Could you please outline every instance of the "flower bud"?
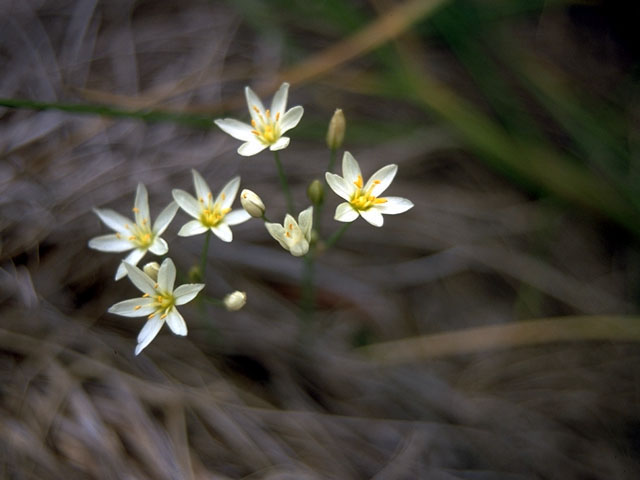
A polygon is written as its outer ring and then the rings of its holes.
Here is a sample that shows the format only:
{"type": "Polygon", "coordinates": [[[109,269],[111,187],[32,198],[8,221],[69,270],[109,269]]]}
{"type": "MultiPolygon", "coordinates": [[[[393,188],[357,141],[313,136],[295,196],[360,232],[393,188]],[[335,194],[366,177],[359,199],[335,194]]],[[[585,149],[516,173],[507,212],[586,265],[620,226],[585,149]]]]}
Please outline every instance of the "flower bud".
{"type": "Polygon", "coordinates": [[[195,283],[201,283],[203,279],[203,277],[202,272],[200,267],[196,265],[195,265],[190,268],[190,269],[188,273],[188,277],[190,282],[195,283]]]}
{"type": "Polygon", "coordinates": [[[254,192],[247,189],[243,189],[240,196],[241,204],[244,209],[254,218],[262,218],[265,212],[266,208],[263,202],[259,196],[254,192]]]}
{"type": "Polygon", "coordinates": [[[342,109],[336,109],[330,121],[326,138],[328,147],[332,150],[338,149],[342,144],[344,139],[346,127],[346,121],[342,109]]]}
{"type": "Polygon", "coordinates": [[[318,205],[322,203],[324,198],[324,187],[322,182],[315,178],[309,185],[307,189],[307,195],[313,205],[318,205]]]}
{"type": "Polygon", "coordinates": [[[245,292],[235,291],[229,294],[228,294],[223,298],[223,302],[227,310],[231,311],[235,311],[239,310],[244,306],[246,302],[247,296],[245,292]]]}
{"type": "Polygon", "coordinates": [[[148,275],[152,280],[157,281],[158,273],[160,266],[157,262],[150,262],[146,264],[145,264],[143,268],[144,273],[148,275]]]}

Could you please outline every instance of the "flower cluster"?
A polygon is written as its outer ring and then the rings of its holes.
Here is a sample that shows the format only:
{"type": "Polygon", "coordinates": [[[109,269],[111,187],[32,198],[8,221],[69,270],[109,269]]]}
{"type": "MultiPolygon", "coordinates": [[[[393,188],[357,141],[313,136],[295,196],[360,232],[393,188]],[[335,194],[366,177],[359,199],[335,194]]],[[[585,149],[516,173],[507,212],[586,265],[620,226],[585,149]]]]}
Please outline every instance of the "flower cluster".
{"type": "MultiPolygon", "coordinates": [[[[243,209],[232,209],[240,184],[240,176],[230,179],[215,197],[200,173],[192,169],[195,196],[181,189],[171,190],[173,201],[161,211],[155,221],[151,222],[147,190],[143,184],[138,185],[133,209],[134,221],[110,209],[95,209],[95,214],[116,233],[96,237],[89,241],[89,247],[106,252],[122,252],[131,250],[118,267],[115,278],[119,280],[125,276],[144,294],[140,297],[122,301],[109,308],[108,312],[128,317],[147,316],[147,321],[139,334],[135,354],[139,354],[156,336],[165,322],[175,335],[187,335],[187,325],[177,307],[193,300],[206,286],[197,279],[203,278],[210,232],[223,242],[231,242],[233,238],[232,227],[255,217],[262,220],[268,233],[290,254],[297,257],[306,256],[309,262],[313,262],[320,234],[313,228],[314,214],[319,218],[324,202],[324,184],[319,180],[312,181],[307,191],[312,205],[300,212],[296,220],[293,215],[293,202],[278,153],[289,145],[291,139],[284,134],[299,124],[304,112],[303,106],[287,109],[289,83],[283,83],[274,95],[270,108],[266,109],[260,99],[250,87],[244,89],[251,120],[249,124],[229,118],[215,120],[215,124],[226,133],[243,142],[237,150],[241,156],[254,156],[266,149],[273,151],[282,188],[287,200],[288,209],[282,224],[269,221],[266,216],[266,206],[257,194],[247,188],[241,192],[240,199],[243,209]],[[171,258],[165,258],[162,263],[150,262],[141,269],[136,266],[147,252],[161,256],[168,253],[168,244],[161,236],[173,220],[179,208],[192,218],[179,229],[178,236],[187,237],[206,233],[201,267],[193,267],[191,271],[196,282],[175,287],[176,268],[171,258]]],[[[346,123],[343,111],[337,108],[330,123],[326,139],[332,156],[324,177],[327,185],[344,201],[336,206],[334,219],[340,222],[352,222],[360,217],[373,226],[380,227],[385,223],[383,216],[403,213],[413,207],[413,202],[401,197],[382,196],[397,175],[398,165],[391,164],[378,169],[365,183],[358,163],[348,150],[343,153],[341,177],[331,171],[336,152],[344,141],[346,123]]],[[[225,296],[219,303],[231,311],[243,308],[247,293],[236,291],[225,296]]],[[[329,246],[344,232],[344,226],[325,243],[329,246]]]]}
{"type": "MultiPolygon", "coordinates": [[[[94,209],[97,216],[116,233],[95,237],[89,241],[89,248],[107,252],[121,252],[132,250],[120,263],[115,276],[116,281],[128,275],[132,283],[145,294],[140,298],[127,300],[114,304],[108,312],[129,317],[148,316],[147,322],[139,334],[135,355],[139,354],[155,337],[165,321],[174,334],[183,336],[187,334],[186,323],[176,308],[194,299],[205,285],[200,283],[186,284],[174,289],[176,269],[172,259],[166,258],[160,266],[155,262],[148,263],[142,271],[136,266],[148,251],[156,255],[166,255],[169,249],[167,242],[161,237],[174,218],[179,208],[195,219],[186,223],[178,232],[178,236],[192,236],[210,231],[223,241],[230,242],[233,238],[230,226],[241,224],[252,217],[243,209],[231,210],[240,184],[240,178],[236,177],[228,182],[214,200],[208,185],[197,171],[191,170],[197,199],[183,190],[175,189],[171,192],[174,200],[162,210],[152,225],[150,218],[148,192],[143,184],[138,184],[133,210],[135,222],[110,209],[94,209]]],[[[234,304],[238,310],[243,305],[236,299],[234,304]]]]}

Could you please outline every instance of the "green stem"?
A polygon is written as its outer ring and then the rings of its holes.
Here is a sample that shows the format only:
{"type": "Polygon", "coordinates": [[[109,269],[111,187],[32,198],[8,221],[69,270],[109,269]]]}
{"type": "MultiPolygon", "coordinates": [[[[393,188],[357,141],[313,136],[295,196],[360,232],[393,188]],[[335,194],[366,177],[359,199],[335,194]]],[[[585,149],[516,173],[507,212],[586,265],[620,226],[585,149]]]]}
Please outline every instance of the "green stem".
{"type": "Polygon", "coordinates": [[[330,158],[327,171],[330,172],[332,172],[335,162],[337,154],[337,150],[335,149],[331,149],[330,158]]]}
{"type": "Polygon", "coordinates": [[[204,128],[211,128],[213,117],[204,115],[199,115],[149,109],[133,110],[120,109],[101,105],[32,101],[33,100],[0,98],[0,107],[23,108],[42,111],[49,110],[56,110],[63,111],[75,114],[88,114],[99,115],[118,118],[130,118],[139,119],[148,122],[164,122],[179,123],[204,128]]]}
{"type": "Polygon", "coordinates": [[[202,255],[201,253],[200,271],[202,278],[203,283],[206,278],[205,271],[206,273],[207,257],[208,251],[211,234],[210,228],[206,233],[203,248],[202,255]]]}
{"type": "Polygon", "coordinates": [[[290,214],[294,215],[294,207],[293,200],[291,194],[285,174],[280,160],[278,151],[274,151],[274,156],[278,172],[281,187],[285,196],[287,204],[287,209],[290,214]]]}
{"type": "Polygon", "coordinates": [[[351,224],[353,222],[350,222],[346,223],[329,238],[325,243],[325,249],[328,249],[335,244],[346,231],[351,224]]]}

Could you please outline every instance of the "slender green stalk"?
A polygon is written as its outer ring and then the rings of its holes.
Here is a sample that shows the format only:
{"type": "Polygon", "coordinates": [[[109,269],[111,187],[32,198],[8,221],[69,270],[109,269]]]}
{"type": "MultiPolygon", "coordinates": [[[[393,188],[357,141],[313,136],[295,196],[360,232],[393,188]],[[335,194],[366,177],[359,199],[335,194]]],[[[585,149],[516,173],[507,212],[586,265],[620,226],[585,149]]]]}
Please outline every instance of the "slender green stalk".
{"type": "Polygon", "coordinates": [[[351,224],[353,222],[350,222],[346,223],[329,238],[325,243],[325,249],[328,249],[335,244],[346,231],[351,224]]]}
{"type": "Polygon", "coordinates": [[[337,155],[337,149],[331,149],[330,152],[330,158],[327,171],[330,172],[332,172],[336,159],[337,155]]]}
{"type": "Polygon", "coordinates": [[[211,128],[213,117],[204,115],[199,115],[148,109],[134,110],[120,109],[102,105],[31,101],[33,100],[0,98],[0,106],[12,108],[24,108],[42,111],[49,110],[57,110],[77,114],[91,114],[117,118],[130,118],[139,119],[148,122],[165,122],[178,123],[205,128],[211,128]]]}
{"type": "Polygon", "coordinates": [[[287,210],[290,214],[294,215],[294,207],[293,200],[291,194],[285,174],[280,160],[278,151],[274,151],[274,157],[276,164],[280,181],[281,187],[285,196],[287,204],[287,210]]]}
{"type": "Polygon", "coordinates": [[[207,258],[208,251],[211,233],[210,228],[205,235],[205,239],[201,256],[200,269],[200,273],[202,277],[202,281],[204,282],[206,277],[205,272],[206,272],[207,258]]]}

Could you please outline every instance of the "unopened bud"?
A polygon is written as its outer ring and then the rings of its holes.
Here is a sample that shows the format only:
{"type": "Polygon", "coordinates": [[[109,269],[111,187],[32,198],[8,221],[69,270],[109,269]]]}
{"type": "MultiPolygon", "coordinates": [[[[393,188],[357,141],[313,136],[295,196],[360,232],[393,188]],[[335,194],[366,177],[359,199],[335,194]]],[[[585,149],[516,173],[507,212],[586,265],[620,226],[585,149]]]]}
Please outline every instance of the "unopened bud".
{"type": "Polygon", "coordinates": [[[203,279],[203,277],[202,272],[200,267],[196,265],[192,266],[188,273],[188,277],[190,282],[195,283],[201,283],[203,279]]]}
{"type": "Polygon", "coordinates": [[[144,273],[148,275],[152,280],[157,281],[158,273],[160,266],[157,262],[150,262],[146,264],[145,264],[143,268],[144,273]]]}
{"type": "Polygon", "coordinates": [[[254,218],[262,218],[265,212],[266,208],[263,202],[259,196],[254,192],[247,189],[243,189],[240,196],[241,204],[244,209],[254,218]]]}
{"type": "Polygon", "coordinates": [[[342,144],[344,139],[346,127],[346,121],[342,109],[336,109],[330,121],[326,138],[328,147],[332,150],[338,149],[342,144]]]}
{"type": "Polygon", "coordinates": [[[323,183],[319,180],[315,178],[309,185],[307,189],[307,195],[313,205],[318,205],[323,202],[324,194],[324,188],[323,183]]]}
{"type": "Polygon", "coordinates": [[[246,303],[247,296],[245,292],[235,291],[229,294],[228,294],[223,298],[223,302],[227,310],[232,311],[236,311],[241,309],[246,303]]]}

